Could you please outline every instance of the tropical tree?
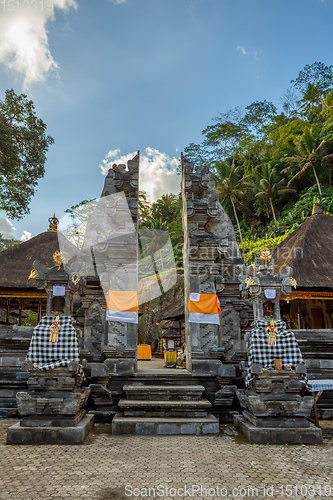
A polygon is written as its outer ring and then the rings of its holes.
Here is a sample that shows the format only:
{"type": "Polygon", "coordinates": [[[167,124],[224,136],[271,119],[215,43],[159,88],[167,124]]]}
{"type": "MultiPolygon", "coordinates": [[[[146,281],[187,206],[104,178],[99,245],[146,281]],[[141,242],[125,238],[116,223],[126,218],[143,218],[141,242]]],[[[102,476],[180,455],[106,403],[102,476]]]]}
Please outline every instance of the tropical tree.
{"type": "Polygon", "coordinates": [[[139,191],[138,194],[138,203],[139,223],[139,227],[148,227],[150,226],[151,218],[151,205],[147,197],[147,193],[144,191],[139,191]]]}
{"type": "Polygon", "coordinates": [[[33,102],[23,94],[17,96],[12,88],[6,91],[4,101],[0,100],[0,209],[4,210],[11,218],[19,219],[29,212],[28,206],[33,195],[39,179],[44,176],[45,170],[46,154],[50,145],[54,142],[52,138],[46,135],[46,124],[36,116],[33,102]]]}
{"type": "Polygon", "coordinates": [[[322,92],[321,88],[319,84],[308,83],[308,85],[304,92],[302,97],[299,102],[300,106],[300,111],[306,115],[309,115],[313,109],[321,104],[322,100],[322,92]]]}
{"type": "Polygon", "coordinates": [[[98,203],[98,199],[93,199],[89,200],[83,200],[77,204],[63,211],[70,216],[61,220],[60,227],[63,233],[69,241],[79,248],[81,248],[84,240],[87,224],[89,219],[96,207],[98,203]]]}
{"type": "Polygon", "coordinates": [[[318,172],[321,166],[325,167],[332,159],[332,155],[327,155],[327,143],[325,139],[322,139],[320,132],[315,131],[313,128],[307,128],[299,139],[296,140],[295,147],[295,154],[292,156],[283,158],[283,160],[289,163],[289,166],[282,171],[285,172],[293,171],[295,165],[298,171],[291,177],[288,183],[288,187],[296,180],[302,177],[312,171],[314,175],[318,188],[319,194],[322,195],[321,187],[318,176],[318,172]]]}
{"type": "Polygon", "coordinates": [[[276,167],[269,164],[264,164],[260,170],[255,171],[253,180],[249,182],[249,186],[256,192],[255,197],[267,199],[266,200],[271,210],[275,224],[277,222],[274,206],[274,201],[282,195],[296,191],[293,189],[286,186],[284,178],[282,178],[278,172],[276,167]]]}
{"type": "Polygon", "coordinates": [[[315,62],[310,65],[306,65],[299,73],[296,79],[291,81],[294,85],[294,87],[300,91],[304,96],[309,89],[309,84],[321,95],[321,99],[327,95],[333,87],[333,65],[327,66],[321,62],[315,62]]]}
{"type": "Polygon", "coordinates": [[[243,241],[240,225],[237,213],[236,206],[240,204],[241,197],[244,196],[243,184],[246,177],[242,178],[242,172],[240,167],[234,164],[236,162],[225,161],[227,162],[219,162],[215,164],[217,173],[215,175],[217,191],[222,203],[227,199],[229,199],[232,205],[241,241],[243,241]]]}
{"type": "Polygon", "coordinates": [[[211,164],[212,160],[211,155],[205,145],[201,144],[190,143],[189,145],[184,148],[184,154],[186,158],[196,166],[205,166],[211,164]]]}
{"type": "Polygon", "coordinates": [[[4,250],[6,250],[21,243],[21,241],[13,239],[4,238],[4,237],[0,232],[0,252],[4,250]]]}
{"type": "Polygon", "coordinates": [[[151,210],[152,219],[157,220],[161,219],[163,221],[169,223],[173,221],[182,208],[181,199],[179,196],[172,194],[163,194],[157,201],[152,203],[151,210]]]}
{"type": "Polygon", "coordinates": [[[277,113],[277,109],[273,103],[263,100],[265,101],[256,101],[252,103],[246,107],[246,113],[242,121],[243,126],[247,131],[247,133],[250,133],[259,138],[265,129],[271,125],[273,120],[277,113]]]}
{"type": "Polygon", "coordinates": [[[207,163],[215,163],[216,160],[225,161],[232,153],[234,149],[243,135],[244,131],[244,126],[242,123],[244,112],[239,106],[234,109],[231,109],[223,113],[219,113],[213,120],[215,124],[207,126],[202,132],[205,138],[201,147],[206,150],[209,156],[209,150],[212,157],[207,163]]]}

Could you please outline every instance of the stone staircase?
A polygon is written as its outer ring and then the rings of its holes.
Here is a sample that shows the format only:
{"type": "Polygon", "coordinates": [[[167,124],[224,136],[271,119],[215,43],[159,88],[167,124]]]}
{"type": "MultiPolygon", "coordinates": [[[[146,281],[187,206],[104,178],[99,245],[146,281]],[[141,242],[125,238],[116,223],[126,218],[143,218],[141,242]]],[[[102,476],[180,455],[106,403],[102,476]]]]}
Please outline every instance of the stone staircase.
{"type": "Polygon", "coordinates": [[[123,434],[150,435],[193,434],[217,434],[219,430],[219,420],[215,416],[207,414],[212,404],[206,399],[201,397],[205,387],[195,384],[192,378],[192,374],[183,370],[173,370],[177,373],[169,374],[165,372],[169,370],[155,370],[156,374],[148,373],[144,374],[136,373],[134,379],[123,387],[127,399],[121,399],[118,404],[121,412],[115,416],[112,422],[112,434],[117,435],[123,434]]]}

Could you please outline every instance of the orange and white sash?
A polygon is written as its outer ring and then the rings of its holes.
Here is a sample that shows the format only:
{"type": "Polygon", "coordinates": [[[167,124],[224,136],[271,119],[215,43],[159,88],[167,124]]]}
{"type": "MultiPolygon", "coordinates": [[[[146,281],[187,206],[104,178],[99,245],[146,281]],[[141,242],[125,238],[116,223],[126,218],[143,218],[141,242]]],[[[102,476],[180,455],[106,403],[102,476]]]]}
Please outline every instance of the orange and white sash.
{"type": "Polygon", "coordinates": [[[208,294],[190,293],[188,303],[189,318],[189,322],[195,323],[214,324],[219,324],[219,317],[221,313],[220,305],[216,294],[208,294]]]}
{"type": "Polygon", "coordinates": [[[117,321],[127,323],[138,323],[138,297],[136,291],[119,291],[109,290],[106,296],[106,321],[117,321]]]}

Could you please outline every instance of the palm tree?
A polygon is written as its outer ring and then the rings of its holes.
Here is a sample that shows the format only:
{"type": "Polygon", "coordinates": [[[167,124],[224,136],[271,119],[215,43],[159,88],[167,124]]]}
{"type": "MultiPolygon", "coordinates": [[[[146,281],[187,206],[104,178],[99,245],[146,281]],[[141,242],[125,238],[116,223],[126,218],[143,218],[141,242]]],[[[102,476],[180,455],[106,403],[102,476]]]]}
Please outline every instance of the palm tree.
{"type": "Polygon", "coordinates": [[[222,203],[223,203],[226,198],[229,198],[232,205],[240,236],[241,241],[243,242],[242,234],[236,209],[236,205],[240,205],[240,198],[244,195],[243,184],[245,178],[242,178],[242,173],[240,167],[235,165],[234,161],[231,163],[227,161],[225,162],[220,162],[216,163],[217,174],[215,175],[217,191],[222,203]]]}
{"type": "Polygon", "coordinates": [[[326,162],[329,158],[330,155],[326,155],[326,141],[322,139],[320,133],[315,132],[312,128],[305,130],[302,136],[296,141],[295,148],[295,155],[291,157],[286,157],[282,160],[292,163],[282,172],[287,172],[291,169],[293,164],[298,167],[298,172],[292,176],[288,183],[288,186],[299,178],[305,175],[312,170],[317,184],[320,196],[322,193],[318,177],[317,171],[321,164],[326,162]]]}
{"type": "Polygon", "coordinates": [[[304,91],[302,99],[299,102],[301,111],[306,114],[310,112],[314,108],[318,106],[321,102],[323,98],[322,90],[320,84],[308,83],[306,90],[304,91]]]}
{"type": "Polygon", "coordinates": [[[275,166],[273,166],[270,164],[266,164],[261,167],[261,169],[255,172],[253,181],[247,184],[256,192],[255,197],[265,198],[269,205],[271,209],[275,224],[277,220],[273,202],[277,197],[287,193],[295,192],[295,190],[287,187],[285,184],[285,180],[280,176],[275,166]]]}

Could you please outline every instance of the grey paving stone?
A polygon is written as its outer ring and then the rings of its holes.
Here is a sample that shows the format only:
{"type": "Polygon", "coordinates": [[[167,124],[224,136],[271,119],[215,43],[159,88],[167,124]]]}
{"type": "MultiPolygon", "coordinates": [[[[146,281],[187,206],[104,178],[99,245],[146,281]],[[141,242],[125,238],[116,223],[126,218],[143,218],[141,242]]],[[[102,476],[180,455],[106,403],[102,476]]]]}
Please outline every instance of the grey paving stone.
{"type": "MultiPolygon", "coordinates": [[[[232,494],[234,488],[258,488],[259,495],[255,497],[248,496],[244,497],[261,499],[314,498],[320,499],[333,498],[333,444],[332,439],[333,421],[322,422],[324,444],[304,446],[298,445],[262,445],[249,443],[230,425],[222,425],[220,435],[116,436],[99,432],[98,425],[85,443],[78,445],[56,445],[24,446],[6,445],[7,428],[17,422],[12,419],[0,420],[0,498],[15,500],[60,500],[68,498],[72,500],[87,498],[91,500],[120,500],[140,498],[145,496],[125,496],[125,488],[152,488],[161,485],[165,488],[180,488],[197,485],[209,488],[225,488],[229,494],[226,498],[242,498],[232,494]],[[293,487],[305,485],[314,487],[315,495],[286,496],[287,485],[293,487]],[[274,486],[274,497],[263,496],[263,487],[274,486]]],[[[179,494],[174,498],[195,499],[206,498],[196,494],[191,497],[179,494]]],[[[155,499],[173,498],[166,494],[155,499]]],[[[218,495],[210,498],[224,498],[218,495]]]]}

